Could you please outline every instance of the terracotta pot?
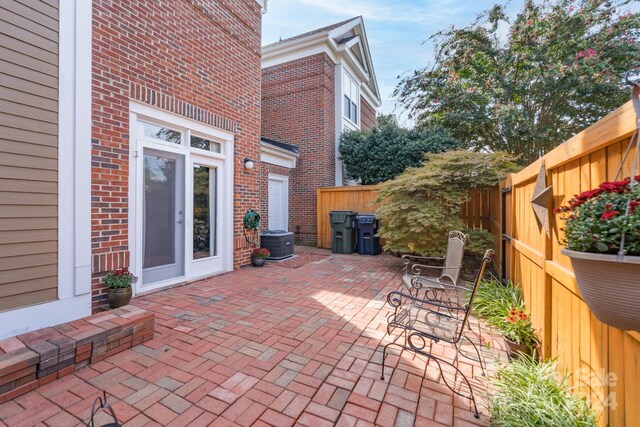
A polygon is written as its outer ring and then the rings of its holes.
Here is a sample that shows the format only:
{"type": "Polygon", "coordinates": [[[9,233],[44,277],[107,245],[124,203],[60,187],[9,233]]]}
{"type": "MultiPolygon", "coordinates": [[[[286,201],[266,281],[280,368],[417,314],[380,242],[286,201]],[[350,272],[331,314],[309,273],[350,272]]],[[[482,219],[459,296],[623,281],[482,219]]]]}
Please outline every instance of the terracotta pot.
{"type": "Polygon", "coordinates": [[[266,259],[264,258],[260,258],[254,257],[252,260],[254,266],[258,267],[262,267],[266,262],[266,259]]]}
{"type": "Polygon", "coordinates": [[[518,344],[512,341],[506,337],[503,337],[505,342],[506,347],[508,352],[509,359],[515,359],[519,358],[521,354],[526,354],[524,355],[532,356],[533,352],[533,349],[523,344],[518,344]]]}
{"type": "Polygon", "coordinates": [[[563,255],[570,256],[580,292],[583,299],[599,320],[607,324],[623,330],[640,330],[640,280],[640,256],[624,256],[579,252],[566,249],[562,249],[563,255]]]}
{"type": "Polygon", "coordinates": [[[130,301],[132,297],[132,287],[130,286],[125,288],[108,289],[108,303],[111,308],[118,308],[127,305],[130,301]]]}

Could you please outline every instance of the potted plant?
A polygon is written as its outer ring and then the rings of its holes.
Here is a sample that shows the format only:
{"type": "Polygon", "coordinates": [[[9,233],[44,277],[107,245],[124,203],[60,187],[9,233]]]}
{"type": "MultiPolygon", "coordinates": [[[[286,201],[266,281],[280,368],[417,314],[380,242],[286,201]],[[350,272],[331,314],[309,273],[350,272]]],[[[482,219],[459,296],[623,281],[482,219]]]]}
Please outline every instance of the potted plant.
{"type": "Polygon", "coordinates": [[[252,261],[254,266],[259,267],[263,266],[265,264],[266,260],[271,254],[269,250],[265,248],[257,248],[253,250],[252,255],[252,261]]]}
{"type": "Polygon", "coordinates": [[[538,344],[538,339],[529,317],[522,309],[510,308],[508,316],[504,317],[499,325],[499,328],[503,335],[510,358],[516,358],[523,354],[531,357],[534,353],[534,351],[538,344]]]}
{"type": "Polygon", "coordinates": [[[570,200],[569,205],[557,208],[553,211],[566,221],[564,229],[564,236],[560,243],[566,246],[561,252],[570,257],[582,297],[600,321],[624,330],[640,330],[640,310],[635,309],[640,303],[640,185],[636,185],[639,176],[632,180],[628,178],[622,181],[606,182],[595,189],[583,192],[570,200]]]}
{"type": "Polygon", "coordinates": [[[130,302],[132,295],[132,288],[131,286],[135,279],[135,276],[126,268],[122,269],[110,271],[103,279],[103,283],[108,287],[108,303],[111,308],[117,308],[126,305],[130,302]]]}

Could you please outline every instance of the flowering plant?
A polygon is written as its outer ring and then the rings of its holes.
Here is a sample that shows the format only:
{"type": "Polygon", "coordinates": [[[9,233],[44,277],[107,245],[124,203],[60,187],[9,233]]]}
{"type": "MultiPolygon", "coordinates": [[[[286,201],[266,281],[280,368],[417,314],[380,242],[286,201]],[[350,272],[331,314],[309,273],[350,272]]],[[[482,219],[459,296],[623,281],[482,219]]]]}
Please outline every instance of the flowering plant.
{"type": "Polygon", "coordinates": [[[257,248],[253,250],[252,255],[253,258],[264,259],[268,258],[271,254],[269,250],[265,248],[257,248]]]}
{"type": "Polygon", "coordinates": [[[510,308],[508,316],[504,317],[502,322],[499,328],[505,337],[518,344],[522,344],[532,349],[538,344],[538,339],[529,317],[522,309],[510,308]]]}
{"type": "MultiPolygon", "coordinates": [[[[640,185],[630,185],[630,178],[621,181],[607,182],[601,184],[598,188],[581,193],[569,201],[569,205],[556,208],[553,214],[561,214],[561,218],[565,220],[564,236],[560,243],[564,244],[568,249],[580,252],[611,253],[618,253],[624,234],[624,252],[628,255],[640,255],[640,199],[640,185]]],[[[640,175],[634,179],[640,180],[640,175]]]]}
{"type": "Polygon", "coordinates": [[[119,289],[126,288],[130,287],[134,280],[135,276],[126,268],[123,269],[115,270],[109,272],[103,279],[103,283],[110,289],[119,289]]]}

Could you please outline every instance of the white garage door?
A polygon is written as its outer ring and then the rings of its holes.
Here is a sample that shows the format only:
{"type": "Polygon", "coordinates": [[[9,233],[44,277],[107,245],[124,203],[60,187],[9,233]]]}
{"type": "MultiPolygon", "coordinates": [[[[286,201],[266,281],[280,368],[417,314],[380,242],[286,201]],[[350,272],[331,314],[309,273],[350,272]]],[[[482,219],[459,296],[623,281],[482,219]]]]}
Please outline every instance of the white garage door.
{"type": "Polygon", "coordinates": [[[288,231],[288,177],[283,175],[269,174],[268,193],[268,225],[270,230],[283,230],[288,231]]]}

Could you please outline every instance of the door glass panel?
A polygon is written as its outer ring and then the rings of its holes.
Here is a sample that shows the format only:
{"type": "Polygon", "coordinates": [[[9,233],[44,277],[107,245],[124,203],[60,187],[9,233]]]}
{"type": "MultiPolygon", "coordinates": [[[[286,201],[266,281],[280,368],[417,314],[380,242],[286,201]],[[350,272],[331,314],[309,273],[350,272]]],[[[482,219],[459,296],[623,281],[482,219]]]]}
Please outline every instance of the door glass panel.
{"type": "Polygon", "coordinates": [[[221,153],[221,144],[207,139],[191,135],[190,140],[190,145],[191,147],[213,152],[217,153],[221,153]]]}
{"type": "Polygon", "coordinates": [[[177,144],[181,144],[182,136],[181,132],[154,124],[140,121],[138,123],[139,128],[139,132],[141,135],[165,141],[177,144]]]}
{"type": "Polygon", "coordinates": [[[147,270],[151,269],[148,274],[144,273],[144,283],[150,283],[184,275],[183,249],[184,245],[184,226],[183,222],[184,200],[184,171],[182,167],[183,158],[167,154],[153,154],[145,152],[144,159],[144,227],[143,268],[147,270]]]}
{"type": "Polygon", "coordinates": [[[216,205],[217,183],[217,172],[216,168],[194,164],[193,177],[193,216],[193,260],[210,257],[216,255],[216,205]]]}

